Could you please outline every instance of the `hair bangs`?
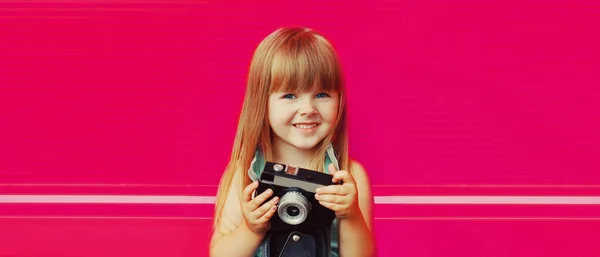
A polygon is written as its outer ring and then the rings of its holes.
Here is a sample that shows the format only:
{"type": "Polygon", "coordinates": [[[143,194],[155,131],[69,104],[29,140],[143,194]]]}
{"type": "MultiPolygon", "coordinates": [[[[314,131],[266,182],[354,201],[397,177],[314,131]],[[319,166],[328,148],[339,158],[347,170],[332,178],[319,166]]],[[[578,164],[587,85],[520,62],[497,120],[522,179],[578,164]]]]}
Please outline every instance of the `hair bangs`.
{"type": "Polygon", "coordinates": [[[291,37],[280,45],[274,55],[271,70],[271,79],[269,93],[278,92],[304,92],[312,90],[316,90],[334,92],[339,92],[342,83],[341,79],[342,77],[340,64],[337,56],[332,47],[324,40],[313,34],[305,33],[300,33],[291,37]]]}

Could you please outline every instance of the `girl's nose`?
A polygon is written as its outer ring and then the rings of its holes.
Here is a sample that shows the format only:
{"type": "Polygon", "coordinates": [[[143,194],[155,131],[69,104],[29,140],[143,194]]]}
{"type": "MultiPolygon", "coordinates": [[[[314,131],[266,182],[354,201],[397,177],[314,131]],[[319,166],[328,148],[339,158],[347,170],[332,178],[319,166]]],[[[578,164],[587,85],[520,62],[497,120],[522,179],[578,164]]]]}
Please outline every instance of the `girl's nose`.
{"type": "Polygon", "coordinates": [[[301,103],[299,113],[304,116],[309,115],[316,113],[316,109],[313,105],[312,101],[310,100],[303,100],[305,101],[301,101],[301,103]]]}

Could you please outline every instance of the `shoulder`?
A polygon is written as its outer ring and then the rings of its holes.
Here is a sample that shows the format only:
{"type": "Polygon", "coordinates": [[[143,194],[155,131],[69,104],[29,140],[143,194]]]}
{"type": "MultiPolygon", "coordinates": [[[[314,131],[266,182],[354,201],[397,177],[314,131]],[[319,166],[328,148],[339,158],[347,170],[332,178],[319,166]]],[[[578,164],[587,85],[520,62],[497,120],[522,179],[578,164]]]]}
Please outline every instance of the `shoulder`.
{"type": "Polygon", "coordinates": [[[350,170],[353,172],[360,172],[364,173],[365,172],[365,168],[364,167],[359,161],[353,158],[351,158],[349,162],[350,170]]]}
{"type": "Polygon", "coordinates": [[[349,166],[349,170],[350,172],[357,182],[361,182],[365,184],[370,185],[370,180],[368,174],[368,173],[365,168],[360,162],[355,159],[350,159],[349,166]]]}
{"type": "Polygon", "coordinates": [[[363,165],[359,162],[351,158],[349,166],[349,171],[353,178],[357,187],[359,194],[359,196],[365,200],[371,201],[372,195],[371,183],[369,178],[368,173],[363,165]]]}

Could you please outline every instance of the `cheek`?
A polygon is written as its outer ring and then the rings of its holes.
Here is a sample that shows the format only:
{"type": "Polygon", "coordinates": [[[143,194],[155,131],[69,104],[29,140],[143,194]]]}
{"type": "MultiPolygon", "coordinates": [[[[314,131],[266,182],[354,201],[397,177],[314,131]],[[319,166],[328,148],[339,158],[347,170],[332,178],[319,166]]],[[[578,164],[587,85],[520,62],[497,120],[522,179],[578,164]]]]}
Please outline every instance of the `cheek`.
{"type": "Polygon", "coordinates": [[[269,109],[268,120],[269,118],[269,124],[272,126],[281,126],[286,125],[290,122],[293,115],[290,114],[289,110],[288,110],[282,106],[278,106],[275,108],[269,109]]]}
{"type": "Polygon", "coordinates": [[[335,122],[337,116],[338,108],[337,103],[326,103],[328,104],[324,105],[320,112],[323,119],[328,122],[331,123],[335,122]]]}
{"type": "Polygon", "coordinates": [[[276,126],[280,123],[281,110],[280,106],[278,106],[277,102],[274,100],[272,96],[269,99],[267,109],[267,116],[268,122],[271,127],[276,126]]]}

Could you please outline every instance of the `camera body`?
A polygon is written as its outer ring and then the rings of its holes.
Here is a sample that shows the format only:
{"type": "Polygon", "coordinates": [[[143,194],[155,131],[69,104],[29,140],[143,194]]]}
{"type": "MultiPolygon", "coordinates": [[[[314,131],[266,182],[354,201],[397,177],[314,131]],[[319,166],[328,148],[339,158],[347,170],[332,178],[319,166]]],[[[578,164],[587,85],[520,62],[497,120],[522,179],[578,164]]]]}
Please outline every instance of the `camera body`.
{"type": "Polygon", "coordinates": [[[264,170],[259,179],[259,185],[256,191],[256,196],[270,188],[274,193],[267,201],[276,196],[279,197],[277,212],[271,219],[271,230],[302,229],[307,229],[327,227],[331,226],[336,214],[331,210],[321,205],[314,197],[318,187],[336,184],[332,182],[333,175],[283,164],[271,162],[266,162],[264,170]]]}

